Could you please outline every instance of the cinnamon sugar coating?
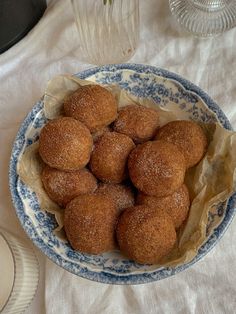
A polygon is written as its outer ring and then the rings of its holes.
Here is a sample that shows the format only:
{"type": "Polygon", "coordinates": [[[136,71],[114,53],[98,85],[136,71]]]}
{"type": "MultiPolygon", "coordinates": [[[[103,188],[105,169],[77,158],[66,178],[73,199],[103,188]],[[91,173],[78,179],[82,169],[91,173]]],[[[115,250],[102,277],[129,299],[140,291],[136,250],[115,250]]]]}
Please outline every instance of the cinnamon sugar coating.
{"type": "Polygon", "coordinates": [[[99,140],[96,144],[91,156],[90,163],[90,168],[93,174],[99,179],[103,182],[108,183],[119,183],[123,181],[127,176],[127,162],[128,156],[131,151],[135,146],[132,140],[126,135],[115,132],[106,132],[99,140]]]}
{"type": "Polygon", "coordinates": [[[94,194],[84,194],[86,195],[81,195],[71,201],[65,208],[64,226],[67,237],[73,249],[86,253],[95,254],[100,254],[111,250],[116,247],[115,238],[115,228],[117,221],[117,212],[115,206],[111,200],[104,195],[94,194]]]}
{"type": "Polygon", "coordinates": [[[155,135],[157,130],[159,126],[159,113],[155,109],[149,108],[139,105],[129,105],[122,108],[118,113],[118,117],[114,124],[114,131],[124,134],[132,138],[135,143],[141,143],[150,140],[155,135]]]}
{"type": "Polygon", "coordinates": [[[168,196],[158,198],[154,196],[150,196],[143,193],[139,193],[137,199],[137,204],[144,205],[151,207],[158,210],[161,209],[169,214],[173,221],[176,229],[178,229],[182,224],[184,222],[188,215],[190,203],[189,194],[187,187],[183,184],[181,187],[172,194],[168,196]]]}
{"type": "Polygon", "coordinates": [[[174,245],[176,240],[176,234],[173,222],[169,215],[162,210],[158,211],[144,205],[139,205],[126,209],[121,215],[118,222],[116,231],[119,246],[122,252],[130,258],[137,262],[144,264],[155,264],[157,263],[170,252],[174,245]]]}
{"type": "Polygon", "coordinates": [[[137,189],[148,195],[154,195],[158,197],[163,197],[171,194],[183,184],[186,167],[184,158],[181,152],[176,147],[176,146],[170,143],[162,141],[150,141],[143,144],[138,145],[131,153],[129,157],[128,164],[129,174],[132,182],[137,189]]]}
{"type": "Polygon", "coordinates": [[[130,207],[134,205],[134,194],[131,187],[126,185],[120,184],[110,184],[100,183],[96,191],[96,193],[108,196],[111,200],[112,199],[117,209],[118,213],[119,213],[124,209],[130,207]]]}
{"type": "Polygon", "coordinates": [[[62,117],[48,122],[41,131],[39,139],[39,153],[44,162],[50,166],[58,169],[68,171],[73,170],[77,170],[83,168],[89,161],[93,143],[91,134],[86,126],[80,122],[72,118],[66,117],[62,117]]]}
{"type": "Polygon", "coordinates": [[[155,139],[169,142],[177,146],[184,156],[186,161],[187,168],[192,167],[198,163],[203,157],[206,152],[207,146],[207,139],[205,134],[202,128],[195,122],[191,121],[180,120],[178,121],[173,121],[168,123],[158,130],[157,134],[155,139]]]}
{"type": "Polygon", "coordinates": [[[115,98],[110,91],[99,85],[87,85],[81,87],[71,95],[65,99],[64,103],[64,107],[65,115],[72,117],[84,123],[92,133],[93,133],[103,128],[111,123],[116,119],[117,115],[117,108],[118,106],[115,98]]]}
{"type": "Polygon", "coordinates": [[[54,201],[60,206],[65,207],[67,203],[77,196],[81,194],[85,194],[87,193],[94,192],[97,187],[97,180],[89,170],[85,168],[79,170],[68,172],[63,171],[47,166],[45,166],[41,174],[41,178],[44,186],[44,188],[50,198],[54,201]]]}

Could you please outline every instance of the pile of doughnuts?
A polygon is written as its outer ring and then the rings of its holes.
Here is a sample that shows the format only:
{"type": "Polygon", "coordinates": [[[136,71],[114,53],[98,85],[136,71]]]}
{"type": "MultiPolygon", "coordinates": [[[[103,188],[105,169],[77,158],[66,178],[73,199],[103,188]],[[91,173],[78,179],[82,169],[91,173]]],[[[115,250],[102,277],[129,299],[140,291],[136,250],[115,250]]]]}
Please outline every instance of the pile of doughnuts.
{"type": "Polygon", "coordinates": [[[43,186],[48,196],[64,210],[64,228],[69,242],[73,249],[90,254],[99,254],[118,248],[129,258],[140,263],[154,264],[159,262],[170,253],[174,246],[177,238],[176,233],[185,222],[187,218],[190,204],[188,189],[184,183],[185,173],[187,169],[196,165],[203,157],[207,148],[207,140],[203,130],[197,123],[190,121],[176,121],[170,122],[160,128],[159,121],[159,114],[156,110],[139,105],[128,105],[118,110],[118,105],[112,93],[99,85],[87,85],[80,88],[64,100],[64,116],[50,121],[45,125],[41,131],[39,139],[39,153],[45,165],[41,175],[43,186]]]}

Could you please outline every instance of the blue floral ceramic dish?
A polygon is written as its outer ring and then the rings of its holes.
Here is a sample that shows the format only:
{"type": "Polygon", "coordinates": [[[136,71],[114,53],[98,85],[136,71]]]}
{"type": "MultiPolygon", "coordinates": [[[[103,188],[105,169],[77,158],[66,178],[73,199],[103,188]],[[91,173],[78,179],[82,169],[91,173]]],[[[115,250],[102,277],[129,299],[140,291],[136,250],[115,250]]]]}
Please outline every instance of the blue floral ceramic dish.
{"type": "MultiPolygon", "coordinates": [[[[25,231],[34,243],[44,254],[61,267],[79,276],[99,282],[115,284],[141,284],[162,279],[175,274],[191,266],[205,255],[219,240],[230,223],[235,213],[236,193],[223,204],[218,204],[216,213],[209,215],[207,230],[207,241],[201,246],[196,257],[189,263],[175,267],[160,267],[141,265],[128,260],[121,256],[118,252],[104,254],[96,256],[75,252],[68,243],[60,239],[53,233],[56,223],[54,216],[41,210],[35,194],[20,181],[17,172],[18,161],[27,146],[38,140],[40,130],[46,122],[43,110],[44,102],[40,100],[35,105],[22,124],[15,140],[10,161],[10,188],[17,215],[25,231]]],[[[171,103],[173,110],[181,110],[185,115],[199,121],[205,122],[218,121],[225,129],[232,129],[230,124],[223,112],[205,92],[190,82],[175,74],[162,69],[146,65],[130,64],[119,64],[93,68],[77,74],[78,78],[95,81],[101,84],[117,84],[123,89],[137,96],[151,98],[159,105],[166,106],[171,103]]]]}

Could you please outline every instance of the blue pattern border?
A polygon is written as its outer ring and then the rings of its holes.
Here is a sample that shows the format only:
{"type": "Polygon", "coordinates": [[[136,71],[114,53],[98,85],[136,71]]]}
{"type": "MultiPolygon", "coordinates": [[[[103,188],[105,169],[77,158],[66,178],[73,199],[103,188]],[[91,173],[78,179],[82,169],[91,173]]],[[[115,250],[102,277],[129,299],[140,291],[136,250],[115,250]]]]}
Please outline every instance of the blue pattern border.
{"type": "MultiPolygon", "coordinates": [[[[18,132],[13,147],[10,161],[9,174],[9,182],[12,199],[18,217],[24,229],[35,245],[49,258],[58,265],[71,272],[83,277],[94,281],[112,284],[141,284],[158,280],[174,275],[188,268],[206,255],[214,246],[222,236],[231,222],[236,212],[236,193],[229,198],[224,218],[220,225],[216,228],[212,234],[199,250],[197,255],[190,263],[172,268],[163,268],[153,272],[138,274],[124,274],[122,275],[109,273],[105,271],[99,272],[93,272],[84,266],[76,265],[76,271],[72,261],[65,260],[58,254],[38,236],[33,224],[25,212],[22,202],[17,190],[17,182],[18,178],[17,171],[17,163],[21,147],[24,141],[24,135],[30,122],[37,113],[41,110],[43,105],[41,101],[34,106],[31,112],[27,115],[18,132]]],[[[83,79],[102,71],[116,72],[118,70],[132,70],[140,73],[151,74],[155,74],[178,82],[187,90],[195,93],[202,98],[202,99],[212,111],[216,113],[217,117],[225,128],[232,130],[230,123],[222,111],[214,101],[204,92],[201,89],[182,77],[169,71],[151,66],[138,64],[120,64],[116,65],[108,65],[87,70],[75,75],[83,79]]]]}

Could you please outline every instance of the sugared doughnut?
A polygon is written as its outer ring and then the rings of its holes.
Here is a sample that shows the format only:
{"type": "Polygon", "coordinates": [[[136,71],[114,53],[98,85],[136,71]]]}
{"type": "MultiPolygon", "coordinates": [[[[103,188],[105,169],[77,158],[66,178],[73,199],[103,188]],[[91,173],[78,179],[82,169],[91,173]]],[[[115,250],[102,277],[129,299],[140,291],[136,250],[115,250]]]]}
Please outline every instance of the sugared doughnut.
{"type": "Polygon", "coordinates": [[[100,183],[95,193],[101,194],[105,195],[111,199],[112,199],[119,213],[124,209],[130,207],[134,205],[134,194],[131,187],[126,185],[118,184],[110,184],[100,183]]]}
{"type": "Polygon", "coordinates": [[[161,140],[169,142],[177,146],[184,156],[186,161],[187,168],[191,167],[197,164],[203,157],[206,151],[207,147],[207,139],[205,134],[202,128],[195,122],[191,121],[180,120],[178,121],[173,121],[168,123],[160,129],[158,131],[156,137],[157,140],[161,140]]]}
{"type": "Polygon", "coordinates": [[[85,194],[77,197],[67,204],[65,211],[64,226],[67,237],[73,249],[86,253],[94,254],[98,254],[115,249],[115,228],[117,221],[117,211],[112,201],[104,195],[94,194],[85,194]]]}
{"type": "Polygon", "coordinates": [[[92,172],[97,178],[106,183],[119,183],[126,178],[126,171],[127,159],[130,152],[135,146],[132,140],[126,135],[115,132],[106,132],[99,140],[96,144],[91,156],[90,164],[90,168],[92,172]]]}
{"type": "Polygon", "coordinates": [[[84,123],[89,129],[92,133],[97,131],[103,128],[108,125],[116,119],[117,115],[117,104],[116,100],[110,91],[101,86],[97,85],[87,85],[81,87],[71,95],[65,99],[64,103],[64,107],[65,115],[72,117],[84,123]]]}
{"type": "Polygon", "coordinates": [[[140,105],[129,105],[124,107],[119,111],[117,120],[114,123],[114,131],[125,134],[133,139],[137,143],[141,143],[145,141],[150,140],[155,135],[157,130],[159,126],[159,116],[158,112],[154,109],[145,107],[140,105]]]}
{"type": "Polygon", "coordinates": [[[173,222],[170,216],[163,211],[154,210],[148,206],[142,205],[129,208],[123,211],[118,221],[117,230],[117,238],[120,249],[125,254],[131,259],[142,264],[153,264],[157,263],[170,252],[174,245],[176,240],[176,234],[173,222]]]}
{"type": "Polygon", "coordinates": [[[39,153],[44,162],[50,166],[58,169],[68,171],[73,170],[77,170],[83,168],[89,161],[93,143],[91,134],[86,126],[81,122],[69,117],[57,118],[59,119],[52,120],[45,125],[41,131],[39,139],[39,153]]]}
{"type": "Polygon", "coordinates": [[[173,220],[176,229],[180,227],[187,217],[189,209],[190,203],[189,195],[187,187],[183,184],[181,187],[172,194],[168,196],[158,198],[154,196],[151,196],[141,193],[140,192],[137,198],[137,204],[145,205],[154,208],[152,209],[163,210],[168,213],[173,220]]]}
{"type": "Polygon", "coordinates": [[[81,194],[85,194],[87,193],[94,192],[97,187],[97,180],[89,170],[85,168],[79,170],[68,172],[63,171],[47,166],[45,166],[41,174],[41,178],[44,186],[44,188],[50,198],[61,206],[65,207],[67,203],[77,196],[81,194]]]}
{"type": "Polygon", "coordinates": [[[158,197],[163,197],[171,194],[183,184],[186,166],[185,164],[185,160],[182,154],[176,147],[176,146],[170,143],[162,141],[150,141],[139,145],[130,153],[128,163],[129,174],[132,182],[137,189],[148,195],[154,195],[158,197]]]}

